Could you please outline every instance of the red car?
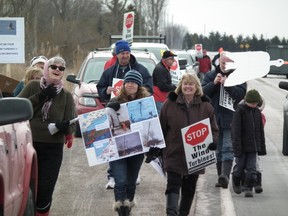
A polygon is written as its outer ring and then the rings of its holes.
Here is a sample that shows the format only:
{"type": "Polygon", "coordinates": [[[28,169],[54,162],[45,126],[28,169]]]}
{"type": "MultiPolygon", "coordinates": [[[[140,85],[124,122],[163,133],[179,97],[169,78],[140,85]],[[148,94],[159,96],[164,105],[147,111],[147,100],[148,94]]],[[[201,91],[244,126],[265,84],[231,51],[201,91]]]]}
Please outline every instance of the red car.
{"type": "Polygon", "coordinates": [[[37,156],[32,141],[32,136],[29,121],[33,115],[32,105],[28,99],[7,97],[5,98],[0,97],[0,216],[31,216],[35,215],[35,204],[37,189],[37,156]]]}

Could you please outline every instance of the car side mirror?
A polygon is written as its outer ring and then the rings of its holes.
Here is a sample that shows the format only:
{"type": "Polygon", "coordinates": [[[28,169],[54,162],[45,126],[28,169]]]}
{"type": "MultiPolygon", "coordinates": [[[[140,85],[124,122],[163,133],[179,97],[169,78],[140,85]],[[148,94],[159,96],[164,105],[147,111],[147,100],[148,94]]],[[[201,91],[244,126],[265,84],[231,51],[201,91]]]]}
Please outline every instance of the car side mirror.
{"type": "Polygon", "coordinates": [[[16,123],[17,122],[24,121],[32,119],[33,115],[33,110],[31,102],[26,98],[10,97],[6,97],[8,98],[1,98],[0,101],[0,126],[8,124],[16,123]]]}
{"type": "Polygon", "coordinates": [[[76,75],[72,74],[68,75],[67,74],[66,80],[69,82],[80,85],[81,81],[77,79],[76,80],[76,75]]]}

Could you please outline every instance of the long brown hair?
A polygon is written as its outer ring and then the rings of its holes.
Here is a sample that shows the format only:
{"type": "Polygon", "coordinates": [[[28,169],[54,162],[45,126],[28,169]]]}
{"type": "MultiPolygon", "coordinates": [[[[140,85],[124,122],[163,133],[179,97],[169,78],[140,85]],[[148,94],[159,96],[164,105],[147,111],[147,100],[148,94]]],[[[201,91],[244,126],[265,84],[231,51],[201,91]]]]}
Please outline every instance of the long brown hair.
{"type": "Polygon", "coordinates": [[[124,86],[125,85],[123,85],[119,93],[118,100],[120,103],[127,102],[134,100],[139,99],[150,96],[151,95],[145,87],[141,86],[138,85],[138,90],[137,90],[135,98],[133,98],[129,95],[128,95],[124,86]]]}

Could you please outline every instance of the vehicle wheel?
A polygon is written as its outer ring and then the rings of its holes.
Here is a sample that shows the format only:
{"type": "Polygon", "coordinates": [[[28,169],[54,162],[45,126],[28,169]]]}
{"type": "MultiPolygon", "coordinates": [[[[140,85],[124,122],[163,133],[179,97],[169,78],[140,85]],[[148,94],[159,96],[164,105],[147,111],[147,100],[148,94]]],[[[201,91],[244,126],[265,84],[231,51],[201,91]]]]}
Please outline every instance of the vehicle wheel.
{"type": "Polygon", "coordinates": [[[282,151],[283,155],[286,155],[287,157],[288,153],[288,111],[285,110],[286,106],[284,108],[284,115],[283,130],[283,147],[282,151]]]}
{"type": "Polygon", "coordinates": [[[78,138],[81,138],[82,136],[79,124],[77,123],[76,122],[76,127],[74,136],[78,138]]]}
{"type": "Polygon", "coordinates": [[[29,191],[28,198],[26,208],[24,214],[24,216],[28,216],[35,215],[35,201],[32,190],[31,191],[31,187],[29,191]]]}

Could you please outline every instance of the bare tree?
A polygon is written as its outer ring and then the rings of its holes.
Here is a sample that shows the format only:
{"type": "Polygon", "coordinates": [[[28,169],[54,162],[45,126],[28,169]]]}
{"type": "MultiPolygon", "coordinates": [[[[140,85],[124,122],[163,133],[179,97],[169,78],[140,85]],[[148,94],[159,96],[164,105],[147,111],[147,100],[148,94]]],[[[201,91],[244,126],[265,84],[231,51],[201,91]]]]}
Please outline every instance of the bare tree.
{"type": "Polygon", "coordinates": [[[163,11],[167,5],[168,1],[169,0],[135,0],[133,1],[134,3],[136,8],[143,19],[140,20],[142,29],[146,29],[146,35],[158,35],[159,33],[159,22],[162,15],[163,17],[163,11]]]}

